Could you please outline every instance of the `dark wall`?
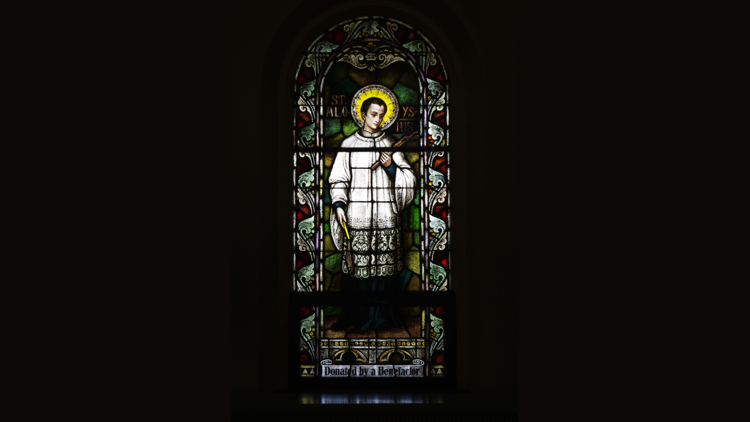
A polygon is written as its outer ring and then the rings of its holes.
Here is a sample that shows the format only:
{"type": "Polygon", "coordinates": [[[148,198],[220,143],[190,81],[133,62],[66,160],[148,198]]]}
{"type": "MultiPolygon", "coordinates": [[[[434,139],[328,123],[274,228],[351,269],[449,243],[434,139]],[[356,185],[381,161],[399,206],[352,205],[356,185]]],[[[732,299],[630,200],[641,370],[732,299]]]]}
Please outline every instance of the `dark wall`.
{"type": "MultiPolygon", "coordinates": [[[[517,262],[518,258],[517,121],[517,76],[516,2],[494,2],[491,10],[478,1],[403,1],[401,11],[417,10],[437,26],[433,35],[444,44],[454,69],[455,84],[451,86],[452,103],[451,118],[453,152],[451,167],[454,188],[451,201],[454,221],[453,260],[463,279],[454,278],[459,305],[459,388],[494,395],[501,410],[517,410],[517,262]]],[[[232,406],[239,411],[253,393],[284,389],[286,376],[286,292],[291,284],[290,259],[286,259],[291,243],[287,228],[289,209],[290,194],[291,176],[284,178],[291,157],[279,151],[278,107],[284,91],[279,89],[279,76],[287,72],[282,63],[299,40],[303,26],[316,19],[322,23],[346,3],[329,1],[327,9],[313,2],[289,1],[253,2],[234,2],[232,13],[232,347],[232,406]]],[[[395,10],[400,6],[383,2],[395,10]]]]}

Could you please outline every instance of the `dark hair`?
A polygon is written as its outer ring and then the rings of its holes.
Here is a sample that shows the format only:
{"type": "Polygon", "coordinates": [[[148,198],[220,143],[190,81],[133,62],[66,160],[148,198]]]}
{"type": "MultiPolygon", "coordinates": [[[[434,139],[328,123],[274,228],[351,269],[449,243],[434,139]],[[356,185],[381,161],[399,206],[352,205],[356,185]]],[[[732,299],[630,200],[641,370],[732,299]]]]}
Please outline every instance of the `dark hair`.
{"type": "Polygon", "coordinates": [[[374,104],[379,105],[384,107],[384,114],[387,113],[387,106],[385,102],[381,99],[377,97],[371,97],[364,101],[360,110],[362,115],[363,120],[371,104],[374,104]]]}

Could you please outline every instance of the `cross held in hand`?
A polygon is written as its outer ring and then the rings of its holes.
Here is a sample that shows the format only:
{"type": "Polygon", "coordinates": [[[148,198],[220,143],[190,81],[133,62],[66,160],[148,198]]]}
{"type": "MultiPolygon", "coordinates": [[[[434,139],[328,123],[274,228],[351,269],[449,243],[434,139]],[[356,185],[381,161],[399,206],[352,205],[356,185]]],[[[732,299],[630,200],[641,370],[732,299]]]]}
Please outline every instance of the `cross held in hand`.
{"type": "MultiPolygon", "coordinates": [[[[410,135],[402,138],[399,141],[392,145],[392,148],[398,148],[402,146],[408,142],[409,141],[419,136],[419,132],[415,132],[410,135]]],[[[377,160],[371,167],[372,171],[376,169],[382,164],[380,160],[377,160]]],[[[394,152],[389,152],[389,156],[390,155],[394,152]]]]}

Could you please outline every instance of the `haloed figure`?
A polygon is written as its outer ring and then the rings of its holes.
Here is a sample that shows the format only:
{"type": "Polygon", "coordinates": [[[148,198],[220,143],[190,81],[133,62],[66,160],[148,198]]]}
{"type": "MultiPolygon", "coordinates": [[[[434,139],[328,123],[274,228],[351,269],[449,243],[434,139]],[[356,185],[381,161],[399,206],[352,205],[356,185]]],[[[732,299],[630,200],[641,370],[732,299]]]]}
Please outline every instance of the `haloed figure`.
{"type": "MultiPolygon", "coordinates": [[[[401,236],[400,212],[413,201],[416,178],[402,152],[363,151],[359,152],[342,151],[337,154],[329,177],[332,206],[330,224],[332,237],[337,249],[342,251],[345,257],[342,261],[342,291],[381,291],[396,290],[398,282],[397,275],[404,269],[401,236]],[[373,166],[378,160],[381,164],[373,170],[373,166]]],[[[363,101],[361,107],[362,129],[343,141],[341,148],[388,148],[395,143],[394,138],[382,132],[384,121],[389,115],[386,102],[374,95],[363,101]]],[[[383,306],[366,307],[344,307],[332,329],[365,330],[403,326],[405,319],[397,307],[383,306]]],[[[390,113],[390,120],[396,120],[397,109],[390,113]]]]}

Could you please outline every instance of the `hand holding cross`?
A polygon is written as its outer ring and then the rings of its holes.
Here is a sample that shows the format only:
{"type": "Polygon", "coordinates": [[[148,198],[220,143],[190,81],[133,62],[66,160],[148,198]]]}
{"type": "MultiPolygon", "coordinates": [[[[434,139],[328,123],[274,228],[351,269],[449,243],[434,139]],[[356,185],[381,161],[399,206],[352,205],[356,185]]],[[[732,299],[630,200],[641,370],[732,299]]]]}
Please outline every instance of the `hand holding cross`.
{"type": "MultiPolygon", "coordinates": [[[[393,151],[389,152],[382,152],[379,160],[374,163],[371,167],[372,170],[378,169],[376,168],[382,164],[387,168],[391,163],[391,156],[393,151]]],[[[398,148],[402,146],[411,140],[419,136],[419,132],[415,132],[410,135],[402,138],[399,141],[392,145],[392,148],[398,148]]]]}

